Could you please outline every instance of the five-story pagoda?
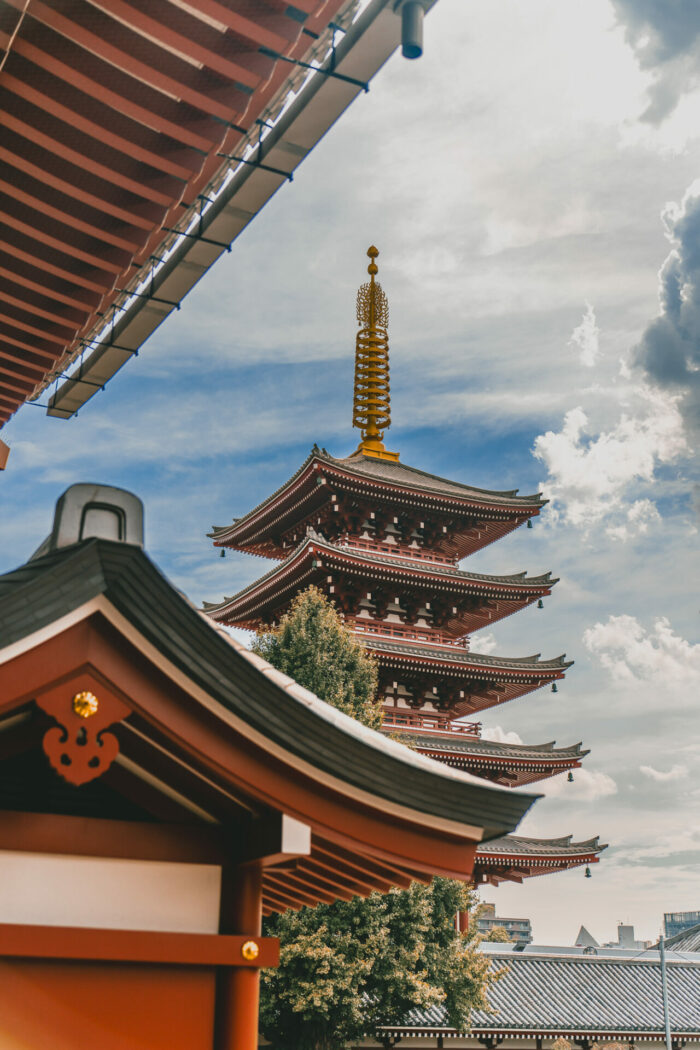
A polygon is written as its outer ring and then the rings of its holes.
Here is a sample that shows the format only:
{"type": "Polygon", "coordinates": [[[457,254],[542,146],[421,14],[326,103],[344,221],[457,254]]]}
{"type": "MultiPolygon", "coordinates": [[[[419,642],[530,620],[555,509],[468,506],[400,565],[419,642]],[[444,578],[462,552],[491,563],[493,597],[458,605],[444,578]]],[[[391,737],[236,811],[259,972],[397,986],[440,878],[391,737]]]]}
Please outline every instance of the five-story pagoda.
{"type": "MultiPolygon", "coordinates": [[[[257,581],[218,604],[205,603],[205,613],[225,625],[254,629],[276,623],[297,593],[312,584],[328,595],[344,615],[345,621],[378,660],[384,729],[408,736],[420,751],[458,768],[503,785],[522,786],[579,766],[586,753],[579,744],[557,749],[552,742],[535,745],[504,744],[482,739],[478,713],[549,684],[554,691],[569,665],[562,656],[543,660],[537,655],[513,659],[470,652],[469,636],[532,603],[540,603],[557,581],[549,575],[485,575],[459,569],[460,561],[538,515],[545,502],[540,495],[519,496],[516,491],[490,491],[450,481],[403,464],[382,442],[384,431],[390,426],[388,301],[376,278],[378,249],[370,247],[369,281],[358,290],[353,424],[363,435],[356,452],[339,460],[316,446],[293,476],[254,510],[211,533],[215,545],[276,559],[277,564],[257,581]]],[[[538,841],[512,838],[485,846],[476,878],[495,883],[595,861],[601,848],[596,839],[574,844],[570,838],[538,841]]]]}

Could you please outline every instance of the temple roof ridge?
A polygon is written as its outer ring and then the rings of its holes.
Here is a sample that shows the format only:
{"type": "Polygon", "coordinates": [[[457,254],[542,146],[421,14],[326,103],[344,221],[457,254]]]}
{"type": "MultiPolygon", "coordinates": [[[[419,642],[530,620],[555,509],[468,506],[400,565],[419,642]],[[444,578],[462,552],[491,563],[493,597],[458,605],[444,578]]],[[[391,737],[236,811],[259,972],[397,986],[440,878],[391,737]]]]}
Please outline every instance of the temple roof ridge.
{"type": "MultiPolygon", "coordinates": [[[[541,493],[528,496],[518,496],[519,489],[503,490],[492,490],[452,480],[404,463],[400,460],[380,460],[364,455],[359,449],[346,457],[334,457],[324,449],[320,453],[320,457],[332,464],[356,469],[360,463],[366,465],[368,474],[374,474],[387,480],[394,477],[397,483],[403,475],[410,475],[415,482],[422,478],[429,482],[436,482],[449,488],[462,490],[466,493],[501,498],[523,502],[529,499],[539,502],[543,499],[541,493]]],[[[432,491],[436,486],[429,486],[432,491]]],[[[409,482],[407,476],[404,481],[409,482]]]]}
{"type": "Polygon", "coordinates": [[[481,754],[490,756],[516,759],[520,758],[533,760],[539,755],[546,759],[584,758],[589,754],[590,750],[582,750],[581,743],[558,748],[554,748],[554,742],[543,744],[515,744],[498,741],[491,741],[480,738],[470,739],[457,734],[440,736],[415,730],[401,732],[421,748],[444,751],[452,751],[464,754],[481,754]]]}
{"type": "Polygon", "coordinates": [[[575,842],[572,834],[556,838],[546,839],[512,835],[503,836],[478,847],[477,852],[484,851],[491,853],[510,853],[536,855],[559,850],[565,850],[572,853],[601,852],[607,848],[607,844],[600,844],[599,836],[575,842]]]}

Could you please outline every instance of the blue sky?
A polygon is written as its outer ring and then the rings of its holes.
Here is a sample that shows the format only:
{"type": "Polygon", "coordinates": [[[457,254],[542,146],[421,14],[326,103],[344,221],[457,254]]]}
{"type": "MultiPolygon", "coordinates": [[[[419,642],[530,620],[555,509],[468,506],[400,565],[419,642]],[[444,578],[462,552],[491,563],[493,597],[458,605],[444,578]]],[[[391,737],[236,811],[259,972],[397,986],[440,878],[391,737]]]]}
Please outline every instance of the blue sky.
{"type": "Polygon", "coordinates": [[[38,407],[23,408],[2,434],[12,447],[0,524],[0,568],[21,563],[49,531],[53,503],[69,483],[90,479],[137,491],[146,504],[148,552],[193,601],[217,600],[265,571],[261,560],[240,555],[220,560],[204,533],[253,507],[295,470],[315,441],[342,456],[356,445],[351,419],[355,289],[364,279],[367,245],[379,246],[380,279],[389,297],[393,425],[386,442],[410,464],[479,486],[547,491],[551,504],[532,530],[521,530],[469,560],[475,571],[551,571],[562,578],[542,611],[529,610],[498,625],[473,646],[506,655],[566,653],[577,662],[557,695],[539,692],[484,717],[492,734],[515,733],[526,743],[583,741],[593,751],[573,784],[554,780],[522,830],[533,835],[599,835],[613,845],[589,881],[578,871],[484,893],[503,914],[531,916],[539,942],[570,944],[582,922],[600,939],[610,939],[617,921],[633,921],[640,937],[656,936],[663,911],[699,907],[700,691],[697,426],[699,134],[696,4],[628,0],[440,1],[426,21],[426,54],[413,64],[396,56],[237,242],[133,361],[70,422],[48,419],[38,407]]]}

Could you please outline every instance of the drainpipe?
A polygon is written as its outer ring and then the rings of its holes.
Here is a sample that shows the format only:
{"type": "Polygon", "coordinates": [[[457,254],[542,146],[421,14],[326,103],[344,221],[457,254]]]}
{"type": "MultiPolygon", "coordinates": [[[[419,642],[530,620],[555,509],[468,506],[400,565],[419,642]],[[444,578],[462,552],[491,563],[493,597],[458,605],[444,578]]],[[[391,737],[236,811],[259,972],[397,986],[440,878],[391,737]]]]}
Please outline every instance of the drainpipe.
{"type": "Polygon", "coordinates": [[[423,52],[423,22],[425,10],[428,5],[427,0],[395,0],[394,11],[401,14],[402,28],[401,42],[402,46],[402,53],[405,58],[412,59],[419,58],[423,52]]]}

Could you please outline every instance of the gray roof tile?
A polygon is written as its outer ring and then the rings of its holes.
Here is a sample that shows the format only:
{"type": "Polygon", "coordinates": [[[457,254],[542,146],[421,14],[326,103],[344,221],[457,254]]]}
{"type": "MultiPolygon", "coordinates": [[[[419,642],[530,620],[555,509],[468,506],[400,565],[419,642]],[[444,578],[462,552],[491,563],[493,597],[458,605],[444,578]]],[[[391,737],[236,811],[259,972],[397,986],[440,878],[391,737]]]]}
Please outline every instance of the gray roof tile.
{"type": "MultiPolygon", "coordinates": [[[[494,1014],[478,1011],[472,1014],[471,1025],[476,1035],[481,1031],[531,1031],[554,1035],[569,1033],[662,1033],[664,1028],[659,959],[604,958],[593,956],[528,955],[506,952],[492,955],[491,970],[508,969],[491,987],[487,995],[494,1014]]],[[[668,962],[669,1003],[672,1033],[700,1035],[700,955],[697,962],[668,962]]],[[[411,1011],[400,1026],[387,1026],[387,1031],[408,1033],[413,1029],[450,1032],[444,1009],[438,1006],[430,1009],[411,1011]]]]}

